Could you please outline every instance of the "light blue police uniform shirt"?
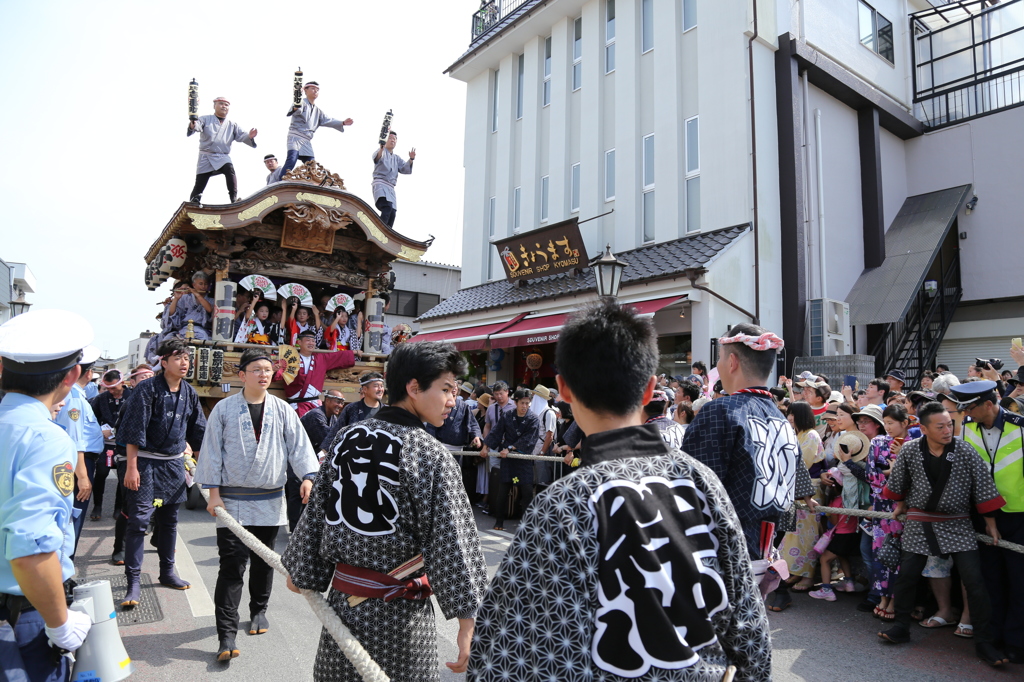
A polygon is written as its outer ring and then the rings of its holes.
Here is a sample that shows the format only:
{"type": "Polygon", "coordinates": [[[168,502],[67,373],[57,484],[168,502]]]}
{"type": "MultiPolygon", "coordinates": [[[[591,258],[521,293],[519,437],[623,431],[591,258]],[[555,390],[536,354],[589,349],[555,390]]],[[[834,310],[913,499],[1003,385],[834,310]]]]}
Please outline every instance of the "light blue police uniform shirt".
{"type": "Polygon", "coordinates": [[[87,400],[91,400],[99,394],[99,388],[96,383],[91,381],[86,386],[84,390],[87,400]]]}
{"type": "Polygon", "coordinates": [[[88,400],[84,389],[75,383],[65,400],[65,404],[54,421],[65,429],[75,444],[77,451],[92,453],[100,453],[104,451],[104,446],[102,429],[88,400]]]}
{"type": "Polygon", "coordinates": [[[61,562],[63,580],[70,578],[75,572],[70,556],[74,551],[73,506],[74,469],[77,458],[76,446],[61,427],[52,422],[47,407],[37,399],[17,393],[7,393],[0,405],[0,541],[5,559],[0,564],[0,593],[23,595],[22,591],[14,577],[10,562],[17,558],[56,551],[61,562]]]}

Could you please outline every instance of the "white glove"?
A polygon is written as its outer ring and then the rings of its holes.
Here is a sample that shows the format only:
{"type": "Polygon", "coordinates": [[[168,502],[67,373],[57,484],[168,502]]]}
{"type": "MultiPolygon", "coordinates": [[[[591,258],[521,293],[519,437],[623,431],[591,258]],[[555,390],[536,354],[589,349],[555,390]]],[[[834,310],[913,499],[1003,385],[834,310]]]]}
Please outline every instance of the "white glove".
{"type": "Polygon", "coordinates": [[[51,643],[56,647],[70,651],[74,651],[81,647],[92,624],[90,617],[86,614],[68,609],[68,620],[62,625],[56,628],[45,627],[45,631],[51,643]]]}

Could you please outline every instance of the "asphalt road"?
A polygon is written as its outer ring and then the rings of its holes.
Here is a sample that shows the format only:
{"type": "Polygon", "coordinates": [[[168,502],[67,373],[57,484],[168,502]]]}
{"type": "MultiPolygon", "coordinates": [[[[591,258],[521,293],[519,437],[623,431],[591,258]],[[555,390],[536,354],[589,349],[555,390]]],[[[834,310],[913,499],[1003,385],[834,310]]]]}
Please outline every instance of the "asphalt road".
{"type": "MultiPolygon", "coordinates": [[[[137,682],[178,682],[213,676],[225,680],[287,679],[297,681],[310,680],[321,627],[303,598],[288,591],[281,580],[276,580],[268,614],[271,627],[264,635],[248,636],[247,595],[243,594],[238,645],[242,656],[228,663],[217,662],[212,596],[218,567],[214,520],[203,510],[189,511],[181,508],[177,560],[180,575],[192,583],[192,589],[181,592],[158,586],[143,589],[161,610],[148,609],[144,615],[161,620],[121,626],[123,642],[137,669],[131,679],[137,682]]],[[[900,646],[885,645],[876,637],[881,622],[854,609],[861,595],[840,594],[837,603],[817,601],[802,594],[794,596],[794,605],[785,612],[769,614],[774,648],[774,679],[780,682],[843,682],[849,680],[936,682],[955,682],[1024,679],[1024,667],[1014,666],[1002,671],[990,669],[975,658],[971,641],[952,636],[952,627],[929,631],[914,625],[912,643],[900,646]]],[[[87,521],[78,552],[79,580],[123,575],[123,569],[110,564],[113,531],[112,496],[108,494],[103,521],[87,521]]],[[[493,575],[517,526],[513,520],[506,523],[507,532],[493,532],[493,519],[475,510],[489,572],[493,575]]],[[[442,681],[464,679],[464,675],[452,675],[442,663],[456,659],[457,621],[443,621],[437,606],[439,663],[442,681]]],[[[159,572],[156,551],[147,544],[143,570],[155,580],[159,572]]],[[[276,550],[281,553],[287,544],[288,532],[279,534],[276,550]]],[[[115,587],[115,603],[124,595],[115,587]]],[[[112,476],[108,490],[115,484],[112,476]]]]}

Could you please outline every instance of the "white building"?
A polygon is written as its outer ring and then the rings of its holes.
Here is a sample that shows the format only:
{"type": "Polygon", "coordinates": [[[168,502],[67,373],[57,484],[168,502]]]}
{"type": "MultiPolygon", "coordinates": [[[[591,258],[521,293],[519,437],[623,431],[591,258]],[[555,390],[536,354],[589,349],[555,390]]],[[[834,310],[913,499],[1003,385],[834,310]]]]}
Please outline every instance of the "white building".
{"type": "Polygon", "coordinates": [[[26,299],[26,294],[35,293],[36,280],[34,275],[25,263],[9,263],[0,259],[0,325],[14,316],[28,311],[31,304],[26,299]]]}
{"type": "Polygon", "coordinates": [[[391,294],[391,303],[387,317],[388,324],[392,326],[402,323],[410,325],[414,332],[419,331],[420,324],[415,321],[417,317],[446,300],[461,288],[461,269],[457,266],[449,265],[422,260],[417,262],[395,260],[391,267],[396,277],[394,287],[391,294]]]}
{"type": "MultiPolygon", "coordinates": [[[[1024,24],[1024,2],[963,2],[936,10],[925,0],[526,0],[505,0],[485,5],[474,17],[472,43],[447,71],[467,84],[465,220],[463,251],[464,290],[420,317],[424,331],[474,350],[514,348],[547,356],[535,330],[558,329],[563,314],[594,295],[592,276],[552,275],[516,287],[506,280],[493,241],[576,216],[591,258],[606,244],[628,264],[619,298],[652,313],[662,341],[663,369],[689,373],[687,358],[713,360],[714,340],[731,325],[753,319],[787,338],[787,365],[813,352],[877,355],[878,371],[895,364],[915,376],[919,365],[931,366],[960,333],[989,338],[991,330],[974,323],[957,332],[956,320],[974,303],[999,299],[1020,302],[1024,286],[1014,250],[991,247],[1013,243],[1021,210],[1019,158],[1024,110],[1017,109],[1023,34],[1002,34],[1024,24]],[[843,316],[829,344],[810,315],[814,298],[849,302],[849,314],[829,304],[843,316]],[[973,24],[976,50],[951,51],[970,37],[973,24]],[[978,69],[963,54],[987,54],[978,69]],[[969,216],[966,207],[976,194],[980,201],[969,216]]],[[[1019,306],[1003,306],[980,316],[1019,315],[1002,326],[1024,328],[1019,306]]],[[[495,376],[518,378],[521,367],[507,364],[495,376]]]]}
{"type": "Polygon", "coordinates": [[[145,351],[147,345],[152,337],[157,333],[147,330],[139,334],[138,338],[129,341],[127,359],[126,365],[128,373],[139,365],[146,362],[145,351]]]}

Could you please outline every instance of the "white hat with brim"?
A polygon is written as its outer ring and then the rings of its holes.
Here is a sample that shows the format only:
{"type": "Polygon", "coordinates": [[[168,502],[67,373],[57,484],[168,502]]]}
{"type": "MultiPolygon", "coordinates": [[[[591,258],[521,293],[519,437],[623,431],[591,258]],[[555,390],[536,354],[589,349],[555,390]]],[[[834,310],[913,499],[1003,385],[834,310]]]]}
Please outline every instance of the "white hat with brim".
{"type": "Polygon", "coordinates": [[[94,338],[93,328],[87,320],[76,313],[60,310],[48,309],[31,311],[16,316],[0,326],[0,356],[3,360],[4,370],[17,374],[42,375],[69,369],[80,362],[85,348],[90,345],[94,338]]]}
{"type": "Polygon", "coordinates": [[[545,400],[549,400],[551,396],[549,389],[545,386],[541,385],[537,385],[532,392],[545,400]]]}
{"type": "Polygon", "coordinates": [[[884,423],[882,415],[883,410],[879,405],[870,404],[861,408],[858,412],[853,415],[855,421],[862,417],[866,417],[870,418],[879,424],[884,429],[884,423]]]}
{"type": "Polygon", "coordinates": [[[79,363],[82,365],[90,365],[94,363],[99,359],[101,352],[99,348],[91,344],[82,349],[83,355],[79,363]]]}

